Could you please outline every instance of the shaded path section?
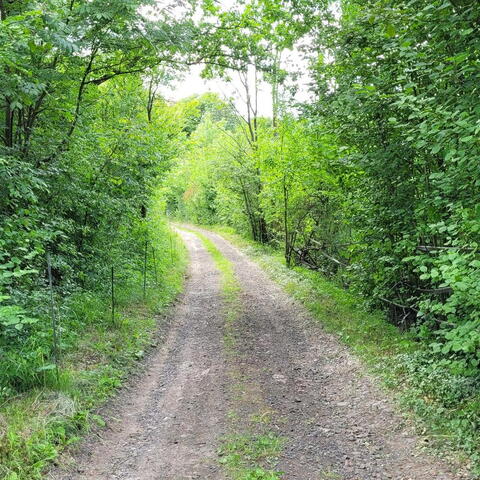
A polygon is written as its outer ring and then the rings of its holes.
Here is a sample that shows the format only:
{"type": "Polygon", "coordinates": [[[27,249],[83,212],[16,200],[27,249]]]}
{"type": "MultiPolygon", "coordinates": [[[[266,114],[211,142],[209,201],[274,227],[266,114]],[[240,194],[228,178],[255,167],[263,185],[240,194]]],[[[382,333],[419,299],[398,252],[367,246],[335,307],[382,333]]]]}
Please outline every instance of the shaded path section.
{"type": "Polygon", "coordinates": [[[51,478],[66,480],[170,480],[205,479],[220,480],[224,478],[217,461],[218,442],[224,433],[227,407],[225,365],[222,346],[223,321],[219,282],[220,276],[211,258],[195,235],[187,232],[180,232],[192,259],[183,297],[172,313],[172,324],[164,345],[152,357],[142,378],[119,396],[109,410],[115,418],[109,421],[108,429],[101,432],[102,438],[84,443],[74,472],[56,472],[51,478]]]}
{"type": "Polygon", "coordinates": [[[319,324],[311,319],[302,306],[296,303],[268,278],[267,274],[244,254],[219,235],[200,229],[196,229],[213,241],[221,252],[234,264],[236,275],[242,289],[243,314],[237,323],[238,348],[247,371],[255,373],[250,380],[261,392],[264,404],[273,411],[273,429],[287,440],[277,468],[285,473],[285,480],[388,480],[449,480],[463,478],[454,474],[438,461],[419,452],[418,441],[411,429],[395,411],[392,403],[365,373],[357,359],[333,336],[323,332],[319,324]]]}

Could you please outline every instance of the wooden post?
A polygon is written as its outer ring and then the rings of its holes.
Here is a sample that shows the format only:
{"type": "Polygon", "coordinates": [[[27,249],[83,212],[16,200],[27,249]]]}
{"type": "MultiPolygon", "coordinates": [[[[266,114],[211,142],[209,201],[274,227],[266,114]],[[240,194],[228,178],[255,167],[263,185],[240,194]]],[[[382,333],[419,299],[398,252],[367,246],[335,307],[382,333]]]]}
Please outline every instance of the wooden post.
{"type": "Polygon", "coordinates": [[[153,245],[152,246],[152,254],[154,266],[154,270],[155,282],[157,286],[158,284],[158,280],[157,267],[156,260],[155,249],[153,245]]]}
{"type": "Polygon", "coordinates": [[[172,265],[174,263],[173,252],[173,240],[172,233],[170,230],[169,234],[170,248],[170,255],[172,265]]]}

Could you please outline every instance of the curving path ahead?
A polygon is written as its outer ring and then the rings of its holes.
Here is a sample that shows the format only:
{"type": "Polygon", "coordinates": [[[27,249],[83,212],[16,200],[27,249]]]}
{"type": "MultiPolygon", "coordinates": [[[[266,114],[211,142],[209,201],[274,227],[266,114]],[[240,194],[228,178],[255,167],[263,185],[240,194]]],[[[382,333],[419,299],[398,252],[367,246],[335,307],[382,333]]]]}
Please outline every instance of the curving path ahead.
{"type": "Polygon", "coordinates": [[[198,229],[207,236],[233,265],[239,286],[240,309],[235,323],[236,355],[230,355],[225,347],[225,307],[221,289],[221,275],[199,238],[189,231],[179,231],[192,257],[185,293],[173,310],[169,329],[162,345],[149,361],[144,375],[121,393],[111,406],[112,417],[99,438],[92,438],[83,444],[72,465],[51,473],[50,478],[57,480],[214,480],[227,478],[218,461],[218,450],[223,439],[242,423],[242,418],[234,425],[229,418],[231,410],[238,404],[236,396],[243,394],[246,399],[239,411],[247,418],[258,405],[269,414],[269,430],[286,440],[275,469],[284,472],[284,480],[454,480],[459,478],[438,461],[419,453],[415,436],[396,413],[390,401],[363,371],[358,361],[332,336],[327,334],[253,262],[219,235],[198,229]],[[231,370],[243,372],[245,385],[237,392],[231,370]]]}

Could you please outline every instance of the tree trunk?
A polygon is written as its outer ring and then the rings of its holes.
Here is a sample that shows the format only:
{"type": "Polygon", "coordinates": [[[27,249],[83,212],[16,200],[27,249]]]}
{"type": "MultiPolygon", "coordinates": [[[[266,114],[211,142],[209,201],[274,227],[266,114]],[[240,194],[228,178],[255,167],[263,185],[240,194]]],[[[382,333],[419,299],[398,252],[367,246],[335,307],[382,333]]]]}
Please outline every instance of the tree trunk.
{"type": "Polygon", "coordinates": [[[284,229],[285,251],[285,258],[287,267],[290,268],[291,264],[291,258],[293,245],[291,244],[290,237],[288,222],[288,188],[287,190],[285,175],[283,178],[283,190],[284,212],[284,229]]]}
{"type": "Polygon", "coordinates": [[[14,127],[13,129],[14,121],[14,110],[11,109],[11,105],[9,99],[6,99],[5,112],[5,118],[4,143],[6,147],[11,148],[13,145],[13,135],[14,127]]]}

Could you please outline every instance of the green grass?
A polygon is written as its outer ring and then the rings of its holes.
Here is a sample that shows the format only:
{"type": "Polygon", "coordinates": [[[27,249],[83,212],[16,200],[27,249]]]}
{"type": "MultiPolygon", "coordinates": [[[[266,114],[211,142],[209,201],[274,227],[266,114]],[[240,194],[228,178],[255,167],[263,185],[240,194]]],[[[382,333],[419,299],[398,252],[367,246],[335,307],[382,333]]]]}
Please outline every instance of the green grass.
{"type": "MultiPolygon", "coordinates": [[[[0,404],[0,480],[28,480],[41,479],[45,470],[67,446],[74,443],[94,425],[103,425],[103,420],[95,411],[114,394],[131,372],[138,368],[138,362],[156,342],[155,336],[163,313],[182,289],[186,261],[186,252],[182,244],[175,239],[175,249],[157,261],[159,284],[150,279],[145,300],[140,275],[130,277],[128,283],[118,286],[117,297],[117,313],[112,323],[109,306],[109,299],[91,292],[73,295],[65,306],[62,321],[64,328],[69,330],[70,343],[62,353],[60,376],[58,382],[52,370],[48,370],[43,386],[29,389],[20,394],[4,398],[0,404]]],[[[166,229],[159,226],[157,242],[167,248],[169,243],[166,229]]]]}
{"type": "Polygon", "coordinates": [[[235,324],[241,309],[239,295],[240,287],[235,277],[234,270],[232,263],[222,255],[211,240],[197,231],[189,230],[200,238],[203,244],[212,257],[218,270],[221,272],[221,290],[224,303],[224,315],[225,319],[224,340],[226,350],[228,354],[235,354],[236,335],[235,324]]]}
{"type": "Polygon", "coordinates": [[[261,464],[270,464],[275,462],[282,449],[284,441],[276,435],[270,434],[255,436],[248,434],[236,435],[226,438],[219,452],[221,458],[220,461],[225,467],[229,475],[232,480],[278,480],[282,478],[282,472],[266,469],[258,465],[261,464]]]}
{"type": "Polygon", "coordinates": [[[372,312],[365,309],[363,300],[327,279],[319,273],[301,267],[287,268],[282,253],[247,240],[235,234],[230,228],[212,228],[241,248],[261,266],[288,293],[303,304],[327,331],[333,333],[357,355],[367,367],[368,371],[376,376],[384,387],[395,394],[400,410],[414,420],[419,432],[427,438],[426,446],[437,454],[447,457],[462,468],[470,468],[475,478],[480,478],[480,386],[477,378],[462,377],[453,373],[409,332],[402,332],[387,321],[384,312],[372,312]]]}

